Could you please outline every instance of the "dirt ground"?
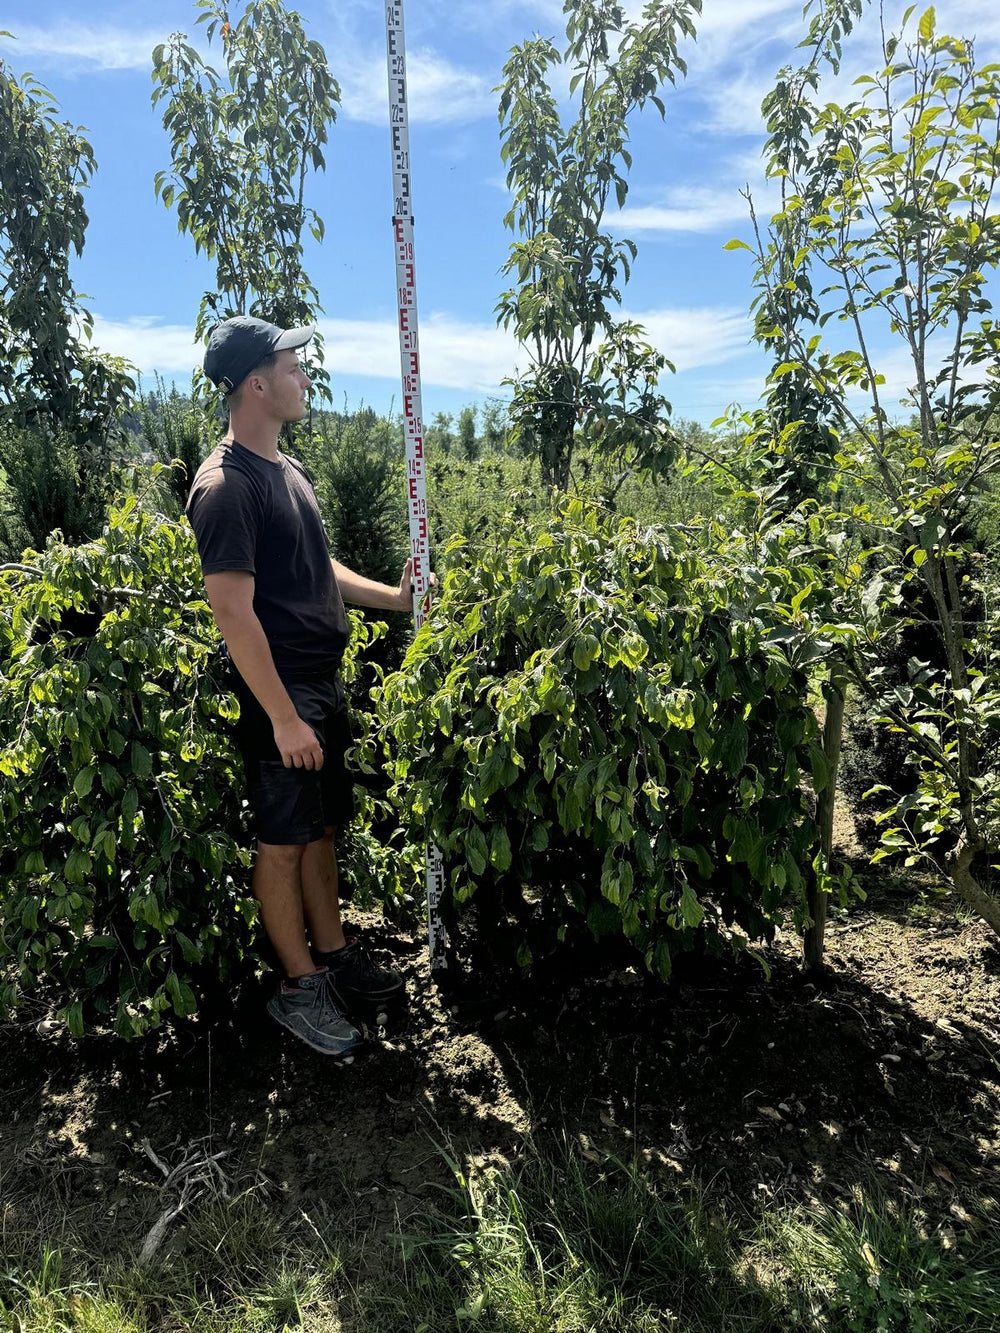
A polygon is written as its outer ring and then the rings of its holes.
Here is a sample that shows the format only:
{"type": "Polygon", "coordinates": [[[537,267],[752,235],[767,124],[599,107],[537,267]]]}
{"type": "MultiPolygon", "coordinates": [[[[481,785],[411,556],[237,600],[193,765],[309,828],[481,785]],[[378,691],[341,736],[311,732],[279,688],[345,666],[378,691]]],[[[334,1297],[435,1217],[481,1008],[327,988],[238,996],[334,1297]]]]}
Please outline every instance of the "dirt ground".
{"type": "Polygon", "coordinates": [[[8,1213],[53,1203],[91,1210],[91,1250],[135,1243],[164,1210],[163,1172],[189,1153],[215,1154],[232,1183],[266,1178],[292,1209],[330,1208],[349,1190],[359,1225],[376,1227],[428,1205],[435,1184],[451,1183],[442,1147],[466,1165],[518,1158],[532,1134],[563,1133],[589,1158],[635,1156],[674,1182],[694,1178],[757,1209],[776,1199],[837,1196],[876,1171],[888,1196],[921,1201],[932,1213],[966,1219],[966,1210],[995,1195],[1000,1176],[1000,948],[985,926],[962,919],[940,902],[914,913],[914,890],[868,872],[870,901],[830,921],[826,977],[808,981],[798,968],[798,942],[789,935],[766,951],[771,980],[754,960],[683,967],[668,986],[626,970],[608,978],[565,978],[455,1006],[429,986],[422,941],[354,913],[373,946],[405,969],[412,996],[410,1016],[350,1069],[338,1069],[288,1038],[263,1015],[264,990],[246,994],[214,1020],[196,1019],[139,1044],[38,1034],[36,1013],[0,1030],[0,1182],[8,1213]]]}

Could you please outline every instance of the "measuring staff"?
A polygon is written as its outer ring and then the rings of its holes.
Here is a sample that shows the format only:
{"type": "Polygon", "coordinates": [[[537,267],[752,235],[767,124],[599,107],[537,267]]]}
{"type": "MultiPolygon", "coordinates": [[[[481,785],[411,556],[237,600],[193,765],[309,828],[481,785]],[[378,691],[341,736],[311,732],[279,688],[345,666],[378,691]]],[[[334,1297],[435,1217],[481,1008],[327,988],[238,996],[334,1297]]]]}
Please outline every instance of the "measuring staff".
{"type": "MultiPolygon", "coordinates": [[[[391,0],[386,5],[386,28],[394,209],[392,222],[394,239],[407,478],[407,486],[412,572],[414,631],[418,631],[428,613],[430,570],[425,472],[422,401],[415,268],[414,222],[412,208],[408,105],[403,0],[391,0]]],[[[426,848],[426,874],[429,954],[432,973],[443,973],[447,967],[447,940],[440,909],[445,877],[440,851],[433,843],[426,848]]]]}

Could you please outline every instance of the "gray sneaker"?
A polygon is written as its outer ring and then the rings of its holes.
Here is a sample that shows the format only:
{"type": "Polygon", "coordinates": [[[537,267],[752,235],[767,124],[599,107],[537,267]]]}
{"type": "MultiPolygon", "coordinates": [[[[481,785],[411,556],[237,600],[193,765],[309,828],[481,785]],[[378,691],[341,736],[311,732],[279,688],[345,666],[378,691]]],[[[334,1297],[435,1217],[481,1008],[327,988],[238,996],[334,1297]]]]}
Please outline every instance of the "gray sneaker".
{"type": "Polygon", "coordinates": [[[340,950],[315,954],[317,964],[326,966],[337,991],[350,1010],[352,1003],[370,1004],[374,1005],[397,1002],[405,996],[405,981],[398,971],[375,962],[363,941],[359,937],[347,936],[345,945],[340,950]]]}
{"type": "Polygon", "coordinates": [[[295,991],[282,988],[267,1004],[267,1010],[272,1017],[313,1049],[346,1064],[352,1063],[354,1053],[363,1043],[363,1035],[346,1018],[328,973],[324,971],[298,978],[295,991]]]}

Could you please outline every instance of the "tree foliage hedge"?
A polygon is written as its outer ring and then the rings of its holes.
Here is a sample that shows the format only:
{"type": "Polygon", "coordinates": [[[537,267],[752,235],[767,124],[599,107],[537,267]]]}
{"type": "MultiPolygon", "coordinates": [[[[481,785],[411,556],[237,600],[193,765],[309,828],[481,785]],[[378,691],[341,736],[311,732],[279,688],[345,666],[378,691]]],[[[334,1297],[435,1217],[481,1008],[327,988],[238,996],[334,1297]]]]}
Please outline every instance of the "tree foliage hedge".
{"type": "Polygon", "coordinates": [[[667,976],[674,952],[699,940],[716,949],[768,938],[789,915],[803,922],[806,878],[817,847],[804,771],[821,787],[825,776],[814,716],[807,703],[807,668],[825,650],[803,608],[817,592],[816,555],[803,535],[777,529],[750,542],[717,529],[703,549],[695,533],[610,520],[579,499],[562,501],[531,537],[513,520],[495,546],[473,560],[449,559],[442,595],[398,673],[386,679],[378,711],[402,821],[414,838],[434,839],[447,861],[452,913],[474,904],[493,947],[526,963],[579,927],[631,941],[652,971],[667,976]]]}
{"type": "MultiPolygon", "coordinates": [[[[9,1012],[44,981],[74,1035],[98,1024],[130,1037],[158,1026],[165,1013],[192,1014],[205,984],[228,983],[252,971],[256,904],[248,890],[249,833],[243,821],[241,768],[228,731],[239,705],[225,687],[218,656],[218,638],[204,594],[199,563],[189,526],[147,511],[134,494],[112,507],[101,538],[74,548],[57,541],[0,574],[0,815],[5,837],[0,853],[0,1010],[9,1012]]],[[[392,854],[369,836],[372,802],[362,800],[362,822],[351,838],[352,876],[366,889],[378,878],[392,896],[392,854]]],[[[357,621],[345,676],[381,628],[357,621]]]]}
{"type": "MultiPolygon", "coordinates": [[[[513,522],[475,560],[449,559],[442,597],[398,672],[384,678],[377,729],[360,720],[370,762],[378,735],[388,743],[393,819],[377,796],[362,792],[361,815],[345,844],[346,876],[361,894],[391,907],[415,887],[419,845],[432,837],[446,854],[454,912],[474,904],[487,947],[525,963],[577,929],[631,943],[660,976],[669,973],[673,953],[700,940],[714,948],[768,938],[789,915],[800,924],[816,836],[803,772],[825,778],[807,693],[809,667],[824,650],[808,611],[821,582],[808,532],[774,528],[750,540],[733,533],[647,527],[572,499],[532,527],[513,522]]],[[[73,1033],[103,1026],[130,1037],[157,1027],[166,1013],[191,1015],[209,978],[229,985],[256,966],[241,775],[227,725],[237,710],[217,665],[217,643],[190,530],[130,496],[113,505],[101,538],[74,548],[57,541],[0,572],[0,813],[7,838],[0,852],[0,1004],[7,1013],[43,984],[73,1033]]],[[[349,683],[383,628],[357,619],[345,674],[349,683]]]]}

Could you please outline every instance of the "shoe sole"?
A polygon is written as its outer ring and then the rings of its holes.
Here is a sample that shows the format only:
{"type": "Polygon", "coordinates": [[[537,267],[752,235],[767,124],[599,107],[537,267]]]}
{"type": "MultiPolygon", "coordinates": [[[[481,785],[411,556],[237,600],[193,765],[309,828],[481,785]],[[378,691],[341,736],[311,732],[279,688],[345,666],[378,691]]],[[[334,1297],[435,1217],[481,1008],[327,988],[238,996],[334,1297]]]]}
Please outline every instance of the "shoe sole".
{"type": "Polygon", "coordinates": [[[337,1052],[310,1039],[308,1035],[290,1024],[281,1016],[273,1011],[268,1004],[267,1011],[274,1021],[311,1049],[327,1057],[338,1065],[348,1066],[354,1062],[355,1052],[359,1050],[363,1044],[362,1039],[342,1052],[337,1052]]]}
{"type": "Polygon", "coordinates": [[[350,987],[346,987],[334,977],[331,982],[332,987],[337,995],[345,1001],[352,1000],[358,1003],[379,1004],[394,1004],[405,999],[408,993],[405,985],[373,991],[361,991],[350,987]]]}

